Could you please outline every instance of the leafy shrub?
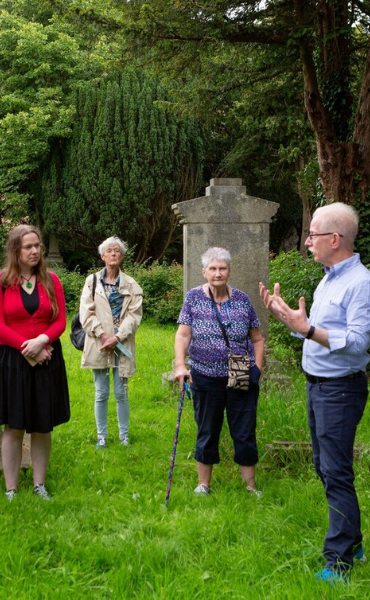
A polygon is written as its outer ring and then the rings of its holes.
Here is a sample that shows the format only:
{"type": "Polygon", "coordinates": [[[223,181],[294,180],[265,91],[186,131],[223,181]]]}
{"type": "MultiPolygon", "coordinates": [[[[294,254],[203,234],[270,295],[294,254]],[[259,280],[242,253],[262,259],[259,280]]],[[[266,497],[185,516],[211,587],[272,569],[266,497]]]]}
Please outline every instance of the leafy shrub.
{"type": "MultiPolygon", "coordinates": [[[[170,265],[156,261],[151,266],[145,265],[135,266],[130,259],[125,257],[125,271],[135,279],[143,289],[143,318],[153,317],[160,324],[176,322],[183,302],[183,269],[181,265],[175,263],[170,265]]],[[[67,269],[56,266],[51,269],[58,275],[63,285],[66,301],[67,312],[71,314],[78,312],[81,293],[86,277],[77,271],[68,271],[67,269]]]]}
{"type": "Polygon", "coordinates": [[[72,314],[78,312],[81,293],[85,280],[85,276],[76,271],[69,271],[63,267],[55,266],[50,269],[55,272],[61,281],[62,285],[63,285],[66,302],[66,308],[68,313],[72,314]]]}
{"type": "MultiPolygon", "coordinates": [[[[281,295],[291,308],[298,308],[298,301],[301,296],[304,296],[306,300],[306,309],[308,315],[312,303],[313,293],[319,282],[323,276],[323,267],[314,261],[312,255],[308,258],[303,258],[297,250],[293,250],[287,253],[282,252],[270,261],[270,290],[273,290],[274,283],[280,283],[280,291],[281,295]]],[[[293,336],[292,336],[285,326],[278,322],[274,317],[270,316],[269,323],[269,343],[272,348],[277,344],[299,350],[303,344],[293,336]]]]}
{"type": "Polygon", "coordinates": [[[183,269],[181,265],[174,263],[170,265],[156,261],[149,266],[138,266],[133,269],[133,276],[143,289],[143,313],[145,318],[152,317],[159,323],[163,323],[176,322],[183,302],[183,269]]]}
{"type": "Polygon", "coordinates": [[[356,201],[354,205],[359,215],[359,230],[355,245],[355,251],[360,253],[362,262],[369,268],[370,258],[370,197],[369,193],[364,201],[356,198],[356,201]]]}

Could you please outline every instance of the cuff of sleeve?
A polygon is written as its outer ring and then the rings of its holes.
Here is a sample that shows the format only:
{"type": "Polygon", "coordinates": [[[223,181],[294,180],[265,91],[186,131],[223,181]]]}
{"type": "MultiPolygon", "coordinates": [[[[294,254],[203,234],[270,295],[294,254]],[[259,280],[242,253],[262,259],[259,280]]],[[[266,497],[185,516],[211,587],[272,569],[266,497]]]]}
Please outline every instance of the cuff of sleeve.
{"type": "Polygon", "coordinates": [[[119,329],[115,335],[119,340],[121,342],[123,342],[128,337],[129,333],[122,331],[119,329]]]}
{"type": "Polygon", "coordinates": [[[291,336],[301,340],[304,340],[305,339],[304,336],[297,332],[291,332],[291,336]]]}
{"type": "Polygon", "coordinates": [[[342,330],[330,330],[332,331],[328,331],[328,340],[330,352],[334,352],[340,350],[344,348],[346,344],[346,332],[342,330]]]}

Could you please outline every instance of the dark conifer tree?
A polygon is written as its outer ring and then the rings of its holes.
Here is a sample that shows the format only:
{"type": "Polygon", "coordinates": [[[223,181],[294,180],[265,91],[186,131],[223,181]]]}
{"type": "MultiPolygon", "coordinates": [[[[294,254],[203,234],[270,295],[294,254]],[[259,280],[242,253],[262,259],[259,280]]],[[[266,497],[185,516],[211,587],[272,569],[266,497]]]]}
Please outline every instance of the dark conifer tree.
{"type": "Polygon", "coordinates": [[[198,124],[191,118],[179,119],[173,110],[165,108],[169,100],[168,94],[156,79],[129,70],[114,81],[93,82],[78,91],[76,102],[76,120],[72,137],[62,146],[55,144],[42,178],[41,210],[46,229],[54,232],[67,247],[96,252],[97,242],[112,234],[118,234],[132,246],[136,246],[135,256],[138,263],[149,257],[161,258],[172,240],[176,227],[176,220],[171,210],[172,203],[194,197],[200,189],[204,143],[198,124]]]}

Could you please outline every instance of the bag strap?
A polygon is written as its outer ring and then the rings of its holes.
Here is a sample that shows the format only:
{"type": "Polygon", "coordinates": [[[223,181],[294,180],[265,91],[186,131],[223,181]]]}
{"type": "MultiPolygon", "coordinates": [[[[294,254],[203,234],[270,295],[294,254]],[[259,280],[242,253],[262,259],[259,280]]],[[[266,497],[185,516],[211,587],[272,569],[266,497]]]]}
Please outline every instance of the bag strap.
{"type": "Polygon", "coordinates": [[[209,292],[212,303],[212,305],[215,311],[217,319],[219,324],[226,344],[229,351],[230,353],[230,345],[229,341],[224,325],[222,321],[221,315],[218,309],[217,308],[212,291],[211,290],[209,286],[209,292]]]}
{"type": "Polygon", "coordinates": [[[92,294],[92,296],[93,301],[95,297],[95,293],[97,281],[96,273],[94,273],[93,276],[92,294]]]}

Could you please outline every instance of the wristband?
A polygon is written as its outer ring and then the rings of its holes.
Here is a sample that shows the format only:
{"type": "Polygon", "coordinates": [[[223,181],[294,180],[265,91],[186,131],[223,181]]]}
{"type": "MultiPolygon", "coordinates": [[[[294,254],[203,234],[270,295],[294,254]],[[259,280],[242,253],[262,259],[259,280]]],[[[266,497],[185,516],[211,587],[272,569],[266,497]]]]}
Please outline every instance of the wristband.
{"type": "Polygon", "coordinates": [[[315,327],[312,325],[311,325],[309,330],[305,338],[305,339],[310,340],[314,334],[315,330],[315,327]]]}

